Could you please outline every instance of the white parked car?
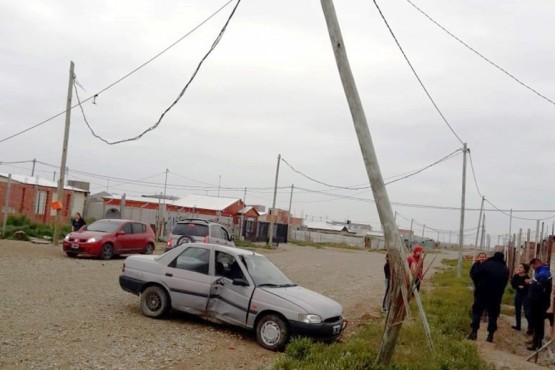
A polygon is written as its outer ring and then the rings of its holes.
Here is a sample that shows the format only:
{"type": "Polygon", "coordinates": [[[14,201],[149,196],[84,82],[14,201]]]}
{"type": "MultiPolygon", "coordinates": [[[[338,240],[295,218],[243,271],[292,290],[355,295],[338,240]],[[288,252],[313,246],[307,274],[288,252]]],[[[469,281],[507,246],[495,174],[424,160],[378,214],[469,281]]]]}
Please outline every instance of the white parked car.
{"type": "Polygon", "coordinates": [[[291,336],[305,336],[326,341],[337,340],[347,324],[343,318],[341,305],[333,300],[313,291],[296,285],[283,274],[275,265],[262,255],[252,251],[227,246],[198,243],[186,243],[178,246],[159,256],[147,255],[133,255],[125,259],[119,281],[123,290],[139,295],[142,312],[148,317],[161,318],[170,308],[199,316],[213,322],[230,324],[255,330],[258,343],[263,347],[272,350],[283,350],[291,336]]]}

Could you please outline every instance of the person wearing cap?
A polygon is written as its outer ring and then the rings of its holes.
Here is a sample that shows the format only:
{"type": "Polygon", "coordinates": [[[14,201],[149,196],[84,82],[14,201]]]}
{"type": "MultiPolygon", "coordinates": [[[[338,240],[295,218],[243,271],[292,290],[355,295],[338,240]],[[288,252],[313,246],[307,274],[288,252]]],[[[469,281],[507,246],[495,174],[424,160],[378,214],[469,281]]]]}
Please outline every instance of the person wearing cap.
{"type": "Polygon", "coordinates": [[[552,277],[548,267],[540,258],[533,258],[530,262],[530,267],[534,269],[535,273],[533,279],[528,279],[525,281],[529,288],[527,297],[529,309],[529,313],[532,324],[534,335],[531,341],[531,346],[527,347],[528,350],[537,350],[541,348],[544,335],[544,329],[546,313],[550,305],[550,301],[552,286],[552,277]]]}
{"type": "Polygon", "coordinates": [[[504,254],[500,252],[496,252],[493,256],[482,263],[476,265],[471,272],[471,278],[475,285],[475,289],[474,302],[472,306],[472,313],[471,332],[466,339],[472,340],[476,340],[482,314],[485,309],[488,314],[488,323],[487,327],[488,335],[486,340],[492,343],[494,333],[497,329],[497,320],[500,313],[501,300],[506,286],[509,280],[510,273],[504,261],[504,254]]]}
{"type": "Polygon", "coordinates": [[[413,248],[413,252],[407,259],[408,265],[411,271],[414,283],[414,285],[419,292],[420,286],[423,275],[423,261],[424,263],[423,246],[418,245],[413,248]]]}

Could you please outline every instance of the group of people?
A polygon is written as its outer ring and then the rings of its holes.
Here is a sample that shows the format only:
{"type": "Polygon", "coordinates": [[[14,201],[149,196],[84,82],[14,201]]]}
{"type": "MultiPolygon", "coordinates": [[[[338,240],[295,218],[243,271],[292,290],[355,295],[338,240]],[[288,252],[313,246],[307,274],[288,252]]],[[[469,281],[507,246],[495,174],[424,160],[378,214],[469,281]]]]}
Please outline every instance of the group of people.
{"type": "MultiPolygon", "coordinates": [[[[515,330],[520,331],[522,327],[522,314],[523,310],[527,323],[526,334],[531,337],[526,341],[529,350],[537,350],[541,348],[544,336],[545,319],[549,317],[547,313],[551,302],[552,278],[549,268],[540,258],[533,258],[529,264],[523,263],[519,264],[517,272],[511,277],[510,282],[514,290],[515,324],[511,327],[515,330]],[[530,268],[534,270],[533,278],[529,275],[530,268]]],[[[474,284],[474,300],[471,311],[472,313],[471,332],[466,339],[476,340],[483,314],[487,314],[487,342],[493,342],[494,333],[497,329],[497,320],[500,314],[501,303],[505,288],[509,281],[510,273],[505,261],[503,252],[496,252],[489,259],[484,251],[475,256],[474,262],[470,270],[470,276],[474,284]]],[[[412,274],[412,288],[420,291],[420,286],[423,275],[423,264],[424,258],[422,246],[414,246],[411,255],[406,259],[412,274]]],[[[388,254],[384,266],[385,286],[385,292],[382,304],[382,311],[387,313],[391,272],[388,254]]],[[[551,315],[551,326],[553,320],[551,315]]]]}
{"type": "MultiPolygon", "coordinates": [[[[528,324],[526,334],[532,336],[526,343],[529,350],[537,350],[541,348],[544,335],[544,329],[546,313],[550,306],[552,282],[551,274],[547,265],[540,258],[533,258],[529,265],[524,263],[520,264],[517,271],[510,280],[515,292],[514,304],[515,308],[515,325],[511,328],[521,331],[523,309],[528,324]],[[529,277],[529,271],[531,267],[534,271],[534,277],[529,277]]],[[[509,280],[509,270],[505,264],[503,252],[495,252],[493,256],[488,259],[486,254],[482,252],[476,256],[470,271],[470,276],[474,284],[474,301],[472,307],[472,313],[471,332],[466,339],[476,340],[483,313],[486,312],[488,323],[487,327],[488,335],[486,340],[492,343],[494,334],[497,329],[497,320],[499,316],[502,297],[506,286],[509,280]]]]}

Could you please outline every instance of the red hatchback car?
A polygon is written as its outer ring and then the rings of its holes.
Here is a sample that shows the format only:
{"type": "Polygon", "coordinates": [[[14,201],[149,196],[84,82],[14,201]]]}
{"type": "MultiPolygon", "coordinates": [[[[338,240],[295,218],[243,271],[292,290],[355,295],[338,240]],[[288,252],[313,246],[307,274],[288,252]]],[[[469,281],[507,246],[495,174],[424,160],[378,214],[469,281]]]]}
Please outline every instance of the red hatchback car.
{"type": "Polygon", "coordinates": [[[152,254],[155,247],[155,236],[153,231],[149,225],[138,221],[115,219],[101,219],[83,227],[79,231],[70,233],[63,239],[63,249],[69,257],[74,257],[79,254],[83,254],[97,256],[104,260],[111,259],[114,255],[135,253],[152,254]]]}

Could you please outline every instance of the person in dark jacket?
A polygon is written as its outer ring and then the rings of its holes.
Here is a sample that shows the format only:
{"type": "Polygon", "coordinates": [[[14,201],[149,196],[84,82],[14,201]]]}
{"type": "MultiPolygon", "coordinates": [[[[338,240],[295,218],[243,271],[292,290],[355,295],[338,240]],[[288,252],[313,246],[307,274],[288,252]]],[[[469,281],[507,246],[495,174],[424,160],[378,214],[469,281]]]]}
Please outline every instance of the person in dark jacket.
{"type": "Polygon", "coordinates": [[[522,310],[524,307],[524,313],[528,323],[528,327],[527,334],[531,334],[533,331],[529,314],[529,310],[527,298],[529,285],[525,281],[530,279],[528,274],[530,265],[522,263],[518,265],[518,272],[514,274],[511,280],[511,285],[515,291],[514,301],[515,313],[515,324],[512,328],[519,331],[521,330],[521,322],[522,310]]]}
{"type": "Polygon", "coordinates": [[[542,260],[538,258],[533,258],[530,262],[530,266],[535,270],[534,278],[525,281],[529,285],[528,298],[527,298],[530,311],[530,316],[532,323],[532,327],[534,334],[531,345],[526,349],[533,350],[537,350],[541,348],[544,335],[544,329],[546,313],[550,305],[550,301],[552,286],[552,277],[550,272],[548,266],[544,264],[542,260]]]}
{"type": "Polygon", "coordinates": [[[382,305],[382,310],[384,313],[387,312],[388,306],[389,304],[388,299],[388,295],[390,283],[390,269],[389,256],[390,255],[386,254],[386,261],[384,265],[385,286],[385,291],[383,300],[382,305]]]}
{"type": "Polygon", "coordinates": [[[475,285],[475,291],[474,302],[472,306],[472,319],[471,328],[472,330],[467,339],[476,340],[482,314],[485,309],[488,314],[488,323],[487,330],[488,332],[487,341],[492,343],[494,333],[497,329],[497,320],[500,313],[500,309],[501,301],[504,291],[509,279],[509,270],[505,264],[503,252],[496,252],[492,257],[472,269],[471,277],[475,285]]]}
{"type": "Polygon", "coordinates": [[[81,216],[81,214],[77,212],[75,215],[73,220],[72,221],[72,231],[78,231],[86,224],[84,220],[81,216]]]}

